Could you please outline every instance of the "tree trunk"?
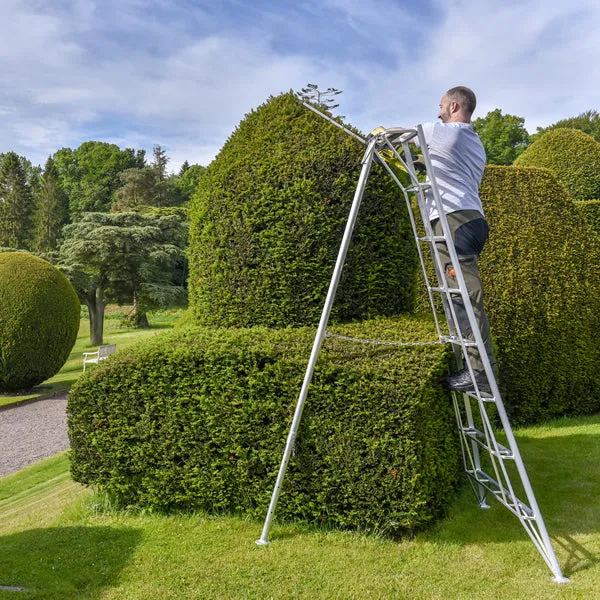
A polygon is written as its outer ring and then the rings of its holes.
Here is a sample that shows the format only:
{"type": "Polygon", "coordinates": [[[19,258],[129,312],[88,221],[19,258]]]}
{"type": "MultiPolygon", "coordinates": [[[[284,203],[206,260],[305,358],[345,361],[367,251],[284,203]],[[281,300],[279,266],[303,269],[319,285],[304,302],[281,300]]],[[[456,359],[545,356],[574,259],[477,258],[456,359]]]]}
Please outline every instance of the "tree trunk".
{"type": "Polygon", "coordinates": [[[134,291],[133,298],[134,321],[137,328],[149,328],[150,326],[148,321],[147,314],[141,308],[137,299],[136,293],[134,291]]]}
{"type": "Polygon", "coordinates": [[[103,294],[104,290],[101,288],[96,288],[93,292],[89,294],[86,300],[86,304],[88,308],[90,323],[90,341],[92,345],[96,345],[98,346],[103,344],[103,333],[104,311],[105,305],[103,299],[103,294]]]}

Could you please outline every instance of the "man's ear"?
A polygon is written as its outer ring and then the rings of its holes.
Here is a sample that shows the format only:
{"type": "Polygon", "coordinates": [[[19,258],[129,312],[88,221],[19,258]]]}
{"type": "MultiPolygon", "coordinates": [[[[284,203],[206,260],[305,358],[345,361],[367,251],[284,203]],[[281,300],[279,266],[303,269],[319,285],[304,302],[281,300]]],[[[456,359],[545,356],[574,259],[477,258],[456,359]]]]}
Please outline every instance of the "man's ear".
{"type": "Polygon", "coordinates": [[[455,113],[460,111],[460,105],[459,103],[455,101],[451,101],[450,106],[450,111],[451,113],[455,113]]]}

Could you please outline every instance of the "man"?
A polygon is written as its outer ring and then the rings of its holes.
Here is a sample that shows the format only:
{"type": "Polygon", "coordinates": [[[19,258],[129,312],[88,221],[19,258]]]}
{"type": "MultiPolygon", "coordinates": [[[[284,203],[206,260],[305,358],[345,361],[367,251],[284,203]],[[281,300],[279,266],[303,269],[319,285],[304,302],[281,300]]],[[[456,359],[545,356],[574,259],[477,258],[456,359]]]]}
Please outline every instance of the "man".
{"type": "MultiPolygon", "coordinates": [[[[482,144],[471,124],[471,117],[476,107],[476,97],[471,89],[460,86],[448,90],[441,100],[438,117],[442,122],[422,125],[442,203],[475,315],[492,368],[496,372],[496,362],[493,351],[489,322],[483,306],[483,291],[478,268],[478,259],[490,232],[483,212],[479,189],[486,162],[486,155],[482,144]]],[[[468,352],[479,390],[488,393],[490,388],[479,353],[476,348],[469,347],[468,352]]],[[[469,339],[474,339],[462,298],[456,295],[452,299],[462,337],[469,339]]],[[[467,368],[445,379],[448,386],[451,390],[466,391],[475,389],[467,368]]],[[[448,285],[455,288],[457,283],[453,266],[445,243],[438,241],[437,245],[448,285]]],[[[442,228],[432,195],[426,195],[429,216],[435,236],[442,235],[442,228]]]]}

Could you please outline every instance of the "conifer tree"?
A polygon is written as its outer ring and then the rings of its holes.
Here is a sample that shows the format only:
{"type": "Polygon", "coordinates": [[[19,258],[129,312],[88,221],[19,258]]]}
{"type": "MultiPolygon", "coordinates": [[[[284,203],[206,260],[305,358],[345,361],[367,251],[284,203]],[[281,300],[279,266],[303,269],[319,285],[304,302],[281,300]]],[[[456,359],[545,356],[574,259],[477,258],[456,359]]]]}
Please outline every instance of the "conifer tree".
{"type": "Polygon", "coordinates": [[[32,216],[34,208],[34,203],[30,187],[27,182],[25,174],[18,155],[12,151],[4,155],[0,171],[0,246],[4,246],[19,249],[31,249],[32,233],[32,216]]]}
{"type": "Polygon", "coordinates": [[[53,158],[48,157],[44,170],[40,178],[40,182],[36,200],[36,206],[34,216],[34,231],[33,248],[39,252],[49,252],[56,249],[58,236],[62,227],[66,222],[68,214],[68,201],[66,195],[59,185],[59,177],[57,168],[53,158]]]}

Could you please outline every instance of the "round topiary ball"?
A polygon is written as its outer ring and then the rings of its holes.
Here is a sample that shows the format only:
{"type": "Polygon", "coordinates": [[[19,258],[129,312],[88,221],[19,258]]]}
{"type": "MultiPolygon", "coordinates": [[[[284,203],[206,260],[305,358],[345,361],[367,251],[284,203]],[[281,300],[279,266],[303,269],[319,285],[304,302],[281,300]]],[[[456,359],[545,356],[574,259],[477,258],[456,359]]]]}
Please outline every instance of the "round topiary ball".
{"type": "Polygon", "coordinates": [[[557,128],[546,133],[528,147],[515,161],[514,165],[545,168],[549,169],[559,181],[565,185],[572,199],[577,200],[584,200],[600,198],[600,144],[594,138],[580,130],[565,128],[557,128]]]}
{"type": "Polygon", "coordinates": [[[0,253],[0,393],[31,388],[56,374],[65,363],[76,340],[79,327],[80,305],[76,292],[64,275],[49,263],[35,256],[20,252],[0,253]]]}

